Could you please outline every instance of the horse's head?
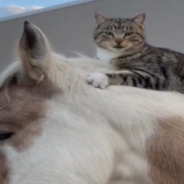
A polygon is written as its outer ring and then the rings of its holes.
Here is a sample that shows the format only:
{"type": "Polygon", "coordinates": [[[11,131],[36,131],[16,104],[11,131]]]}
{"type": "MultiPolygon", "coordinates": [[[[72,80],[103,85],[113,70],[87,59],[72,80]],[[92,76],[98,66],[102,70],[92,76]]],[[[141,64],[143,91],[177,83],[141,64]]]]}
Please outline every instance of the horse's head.
{"type": "Polygon", "coordinates": [[[50,73],[55,73],[50,71],[55,69],[54,63],[52,61],[52,55],[50,47],[46,37],[37,27],[25,21],[24,26],[24,30],[19,43],[19,47],[20,61],[11,64],[7,69],[3,71],[0,77],[0,184],[9,183],[10,179],[10,170],[9,159],[7,159],[7,154],[12,154],[13,153],[18,155],[18,152],[24,152],[31,147],[37,137],[39,137],[42,133],[40,126],[40,119],[44,117],[45,111],[45,101],[50,99],[61,90],[55,86],[51,80],[53,76],[49,76],[50,73]]]}

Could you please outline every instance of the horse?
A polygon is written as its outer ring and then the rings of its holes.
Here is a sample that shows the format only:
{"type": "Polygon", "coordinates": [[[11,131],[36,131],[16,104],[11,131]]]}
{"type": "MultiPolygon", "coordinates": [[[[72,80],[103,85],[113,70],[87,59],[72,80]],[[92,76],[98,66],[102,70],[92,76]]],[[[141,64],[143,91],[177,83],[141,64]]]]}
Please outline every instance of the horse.
{"type": "Polygon", "coordinates": [[[67,58],[54,52],[45,34],[34,24],[24,21],[23,30],[18,46],[19,60],[14,62],[1,72],[0,77],[0,184],[7,184],[111,184],[184,184],[184,178],[184,106],[184,96],[176,92],[162,92],[126,86],[110,86],[105,89],[96,88],[86,82],[87,77],[91,71],[109,70],[111,66],[107,66],[96,59],[85,57],[67,58]]]}

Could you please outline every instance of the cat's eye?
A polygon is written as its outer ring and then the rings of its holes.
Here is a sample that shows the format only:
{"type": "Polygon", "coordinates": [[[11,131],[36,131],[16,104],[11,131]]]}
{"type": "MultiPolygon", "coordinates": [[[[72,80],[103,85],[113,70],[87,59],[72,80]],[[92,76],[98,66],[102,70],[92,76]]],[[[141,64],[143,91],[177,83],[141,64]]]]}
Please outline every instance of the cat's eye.
{"type": "Polygon", "coordinates": [[[125,36],[130,36],[134,34],[133,32],[129,32],[125,33],[125,36]]]}
{"type": "Polygon", "coordinates": [[[113,38],[114,34],[111,32],[106,32],[104,33],[108,36],[112,36],[113,38]]]}

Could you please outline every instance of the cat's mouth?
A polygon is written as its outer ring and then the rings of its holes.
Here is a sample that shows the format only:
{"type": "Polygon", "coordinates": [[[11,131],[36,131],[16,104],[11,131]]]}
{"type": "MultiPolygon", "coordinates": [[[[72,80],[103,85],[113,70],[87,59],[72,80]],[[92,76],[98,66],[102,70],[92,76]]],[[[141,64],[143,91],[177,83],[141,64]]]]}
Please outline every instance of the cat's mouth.
{"type": "Polygon", "coordinates": [[[123,48],[123,47],[119,45],[117,45],[112,48],[121,49],[123,48]]]}

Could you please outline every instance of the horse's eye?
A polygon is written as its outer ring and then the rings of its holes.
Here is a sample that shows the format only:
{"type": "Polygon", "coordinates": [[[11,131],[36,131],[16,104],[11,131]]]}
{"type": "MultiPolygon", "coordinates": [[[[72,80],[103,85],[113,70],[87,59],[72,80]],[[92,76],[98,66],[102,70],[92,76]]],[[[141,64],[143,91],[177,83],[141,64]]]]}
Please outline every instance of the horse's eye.
{"type": "Polygon", "coordinates": [[[133,32],[129,32],[125,33],[125,36],[130,36],[134,34],[133,32]]]}
{"type": "Polygon", "coordinates": [[[11,132],[0,131],[0,141],[1,141],[5,140],[9,138],[14,134],[11,132]]]}
{"type": "Polygon", "coordinates": [[[15,76],[11,79],[10,83],[13,84],[17,84],[17,77],[15,76]]]}

